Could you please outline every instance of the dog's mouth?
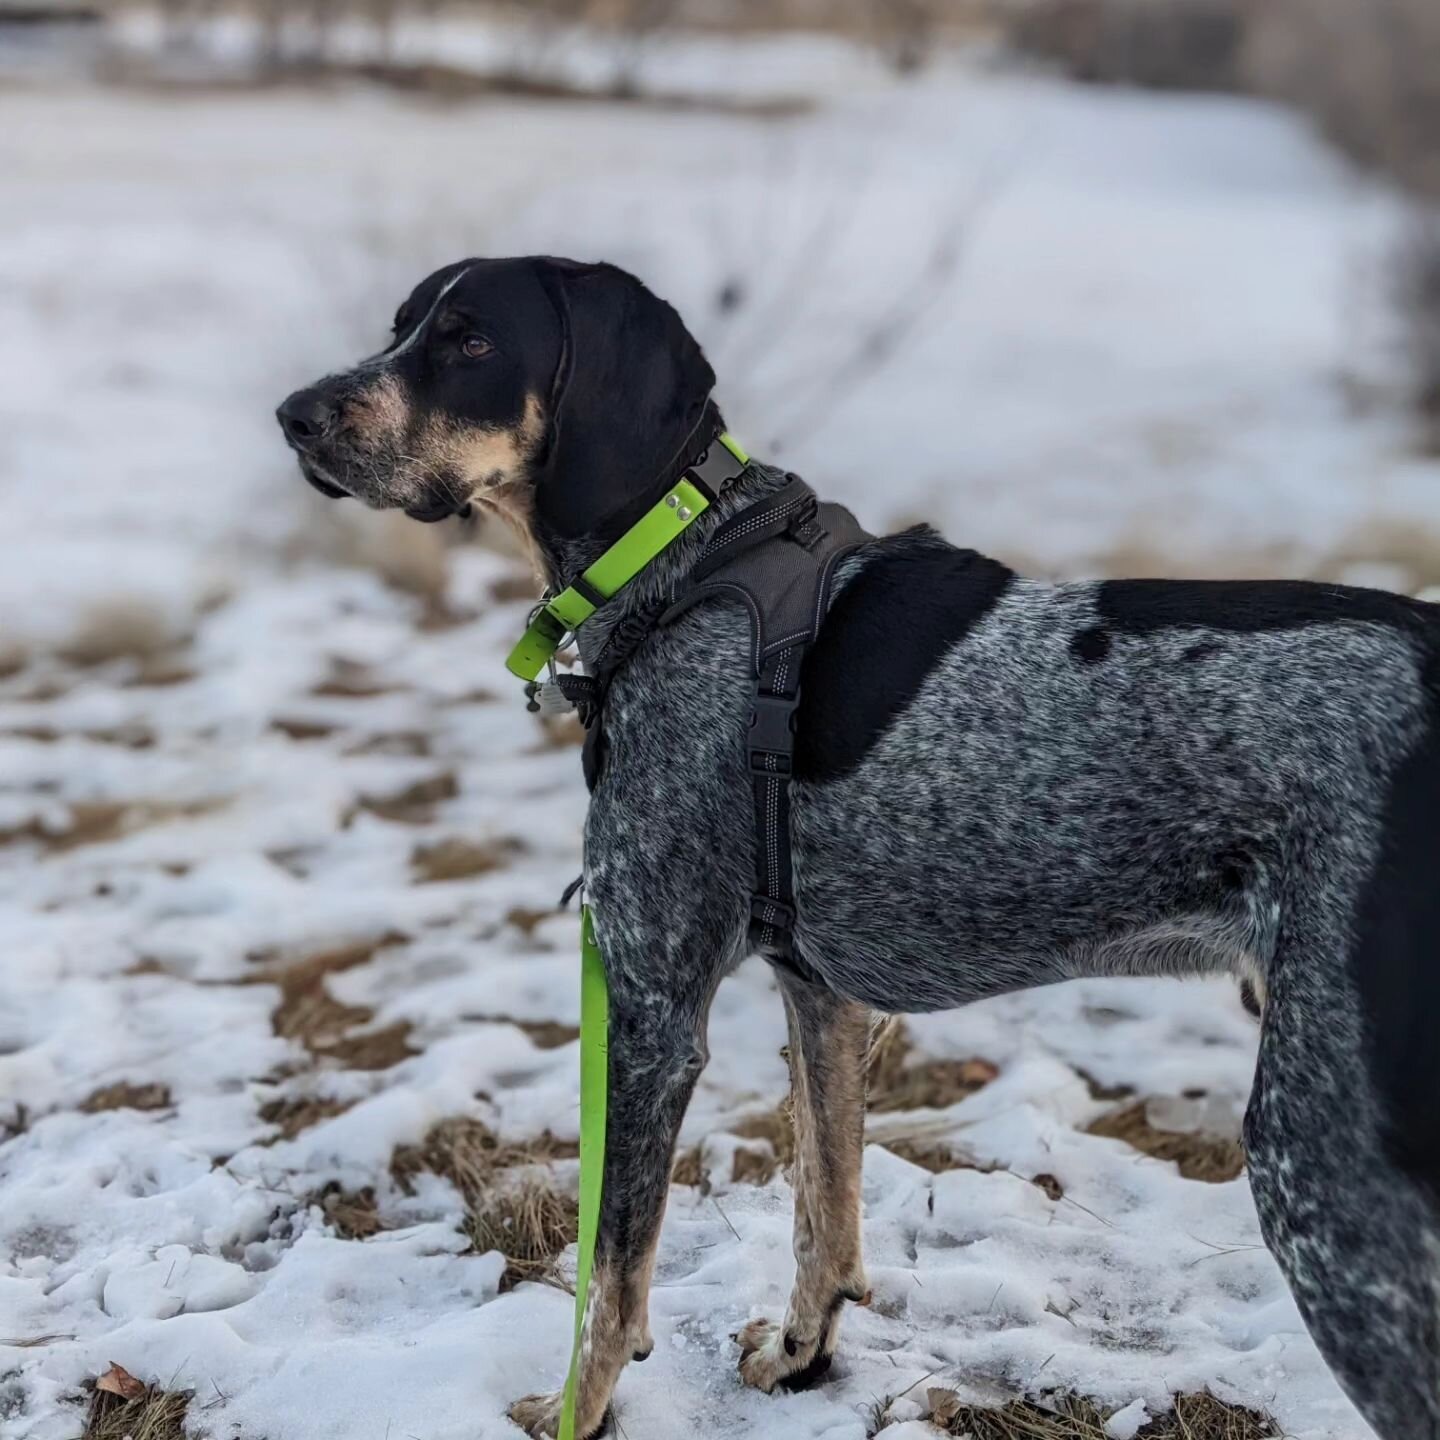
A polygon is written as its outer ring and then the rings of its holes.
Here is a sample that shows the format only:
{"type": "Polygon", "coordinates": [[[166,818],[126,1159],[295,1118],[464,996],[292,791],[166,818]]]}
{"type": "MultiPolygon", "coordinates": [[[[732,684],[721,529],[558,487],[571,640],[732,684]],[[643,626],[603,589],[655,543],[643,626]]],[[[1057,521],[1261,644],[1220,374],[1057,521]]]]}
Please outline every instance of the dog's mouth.
{"type": "Polygon", "coordinates": [[[335,465],[336,456],[328,455],[325,467],[311,453],[296,453],[302,476],[313,489],[329,499],[355,498],[373,509],[401,509],[410,518],[425,524],[437,523],[456,516],[466,518],[473,512],[468,496],[455,494],[458,487],[436,480],[424,485],[418,497],[405,499],[375,492],[370,485],[350,485],[343,483],[335,465]]]}
{"type": "Polygon", "coordinates": [[[404,507],[404,512],[409,518],[428,524],[436,523],[455,516],[463,518],[468,517],[472,512],[471,504],[467,501],[458,502],[449,498],[430,497],[422,504],[404,507]]]}
{"type": "Polygon", "coordinates": [[[335,484],[332,479],[322,473],[311,463],[302,457],[299,462],[299,467],[304,478],[314,489],[324,496],[331,499],[353,498],[350,492],[335,484]]]}

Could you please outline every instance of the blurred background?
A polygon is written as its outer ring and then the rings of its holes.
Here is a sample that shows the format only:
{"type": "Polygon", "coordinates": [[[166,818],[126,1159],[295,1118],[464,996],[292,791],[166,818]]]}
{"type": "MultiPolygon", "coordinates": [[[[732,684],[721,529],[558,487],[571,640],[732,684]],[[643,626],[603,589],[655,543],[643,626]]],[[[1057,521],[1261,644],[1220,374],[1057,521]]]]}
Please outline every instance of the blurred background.
{"type": "MultiPolygon", "coordinates": [[[[878,531],[923,520],[1034,575],[1296,575],[1418,591],[1440,584],[1440,7],[1431,0],[323,0],[0,0],[0,1276],[0,1429],[23,1440],[211,1434],[241,1439],[509,1435],[504,1403],[559,1376],[568,1302],[552,1285],[574,1227],[575,918],[554,904],[580,863],[577,731],[528,716],[500,664],[535,590],[508,536],[477,521],[430,527],[322,501],[299,480],[271,416],[289,389],[380,347],[398,302],[428,270],[461,256],[548,253],[620,263],[676,304],[713,359],[729,425],[754,454],[791,466],[878,531]]],[[[876,1072],[867,1234],[882,1253],[875,1308],[853,1324],[853,1359],[828,1391],[775,1403],[735,1389],[724,1335],[751,1312],[783,1305],[788,1243],[782,1016],[766,969],[749,964],[722,991],[662,1250],[658,1360],[621,1384],[626,1435],[672,1435],[676,1409],[704,1435],[859,1436],[922,1421],[927,1381],[985,1400],[1056,1384],[1118,1408],[1209,1386],[1314,1438],[1369,1434],[1326,1377],[1257,1238],[1236,1144],[1255,1034],[1228,986],[1099,982],[906,1022],[876,1072]],[[945,1205],[975,1216],[991,1247],[961,1249],[945,1205]]]]}

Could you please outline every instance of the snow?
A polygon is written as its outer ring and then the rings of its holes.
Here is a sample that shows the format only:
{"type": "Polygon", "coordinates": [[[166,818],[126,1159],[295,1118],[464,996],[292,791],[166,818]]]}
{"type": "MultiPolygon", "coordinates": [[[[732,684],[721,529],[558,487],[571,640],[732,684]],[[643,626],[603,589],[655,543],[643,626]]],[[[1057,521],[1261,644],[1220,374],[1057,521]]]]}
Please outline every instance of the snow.
{"type": "MultiPolygon", "coordinates": [[[[445,1117],[471,1115],[506,1137],[576,1136],[576,1047],[542,1049],[501,1017],[574,1023],[579,1011],[574,914],[518,925],[512,912],[548,909],[578,867],[583,794],[575,749],[546,744],[500,667],[526,603],[490,595],[517,563],[482,545],[448,552],[447,622],[361,564],[358,534],[394,534],[309,494],[283,453],[269,412],[290,386],[373,346],[411,282],[456,254],[541,251],[608,257],[638,270],[685,312],[715,360],[733,429],[881,527],[928,517],[957,539],[1056,573],[1108,567],[1316,572],[1384,540],[1440,530],[1436,470],[1409,447],[1378,268],[1397,215],[1393,199],[1351,176],[1285,113],[1243,101],[1102,93],[953,60],[907,85],[852,52],[792,42],[694,43],[666,77],[692,88],[740,68],[749,94],[800,93],[812,108],[783,118],[499,100],[449,107],[363,90],[168,95],[37,84],[0,91],[0,480],[5,494],[0,653],[29,660],[0,684],[0,918],[0,1158],[0,1417],[8,1440],[70,1440],[84,1383],[115,1361],[145,1379],[195,1391],[191,1430],[236,1440],[509,1437],[508,1401],[559,1381],[568,1349],[569,1297],[535,1284],[499,1296],[500,1257],[465,1254],[459,1195],[438,1179],[404,1197],[387,1177],[391,1154],[445,1117]],[[393,934],[405,937],[328,980],[336,1001],[372,1011],[362,1030],[409,1023],[412,1055],[384,1071],[320,1066],[270,1023],[280,992],[255,976],[276,961],[393,934]],[[470,880],[415,884],[415,847],[451,837],[508,844],[506,864],[470,880]],[[376,1188],[386,1231],[343,1240],[309,1199],[329,1183],[376,1188]],[[160,686],[126,653],[80,668],[53,654],[110,626],[183,669],[160,686]],[[447,774],[456,792],[407,825],[355,805],[447,774]],[[259,1114],[266,1102],[305,1095],[352,1106],[286,1141],[259,1114]],[[56,848],[78,805],[130,804],[118,834],[56,848]],[[82,1111],[87,1096],[121,1082],[169,1087],[163,1109],[82,1111]],[[342,661],[378,694],[322,694],[342,661]]],[[[722,988],[685,1144],[706,1140],[715,1190],[673,1189],[652,1303],[657,1353],[621,1379],[617,1412],[630,1440],[675,1434],[856,1440],[873,1400],[903,1393],[890,1436],[918,1435],[926,1382],[981,1400],[1069,1385],[1118,1408],[1117,1438],[1184,1387],[1269,1407],[1298,1440],[1362,1440],[1369,1433],[1328,1376],[1260,1239],[1245,1181],[1206,1186],[1083,1128],[1103,1110],[1079,1072],[1234,1130],[1250,1083],[1256,1033],[1229,983],[1082,982],[911,1022],[922,1055],[991,1060],[1000,1078],[947,1111],[871,1117],[864,1224],[875,1303],[850,1314],[832,1382],[811,1394],[766,1398],[738,1386],[729,1335],[748,1317],[782,1309],[791,1272],[789,1189],[728,1182],[726,1125],[784,1095],[783,1020],[769,972],[752,962],[722,988]],[[983,1168],[930,1175],[877,1143],[902,1134],[958,1145],[983,1168]]]]}

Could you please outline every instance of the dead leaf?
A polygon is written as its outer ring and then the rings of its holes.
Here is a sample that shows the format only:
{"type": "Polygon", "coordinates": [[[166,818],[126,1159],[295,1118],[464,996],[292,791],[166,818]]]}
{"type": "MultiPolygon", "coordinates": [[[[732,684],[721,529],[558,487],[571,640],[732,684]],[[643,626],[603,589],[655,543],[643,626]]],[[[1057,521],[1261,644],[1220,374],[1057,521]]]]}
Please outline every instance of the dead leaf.
{"type": "Polygon", "coordinates": [[[959,1416],[962,1407],[962,1403],[957,1393],[952,1390],[940,1387],[930,1387],[926,1392],[930,1410],[929,1418],[934,1424],[945,1425],[959,1416]]]}
{"type": "Polygon", "coordinates": [[[96,1390],[114,1394],[127,1401],[142,1398],[147,1392],[147,1387],[117,1363],[111,1361],[111,1367],[95,1383],[96,1390]]]}

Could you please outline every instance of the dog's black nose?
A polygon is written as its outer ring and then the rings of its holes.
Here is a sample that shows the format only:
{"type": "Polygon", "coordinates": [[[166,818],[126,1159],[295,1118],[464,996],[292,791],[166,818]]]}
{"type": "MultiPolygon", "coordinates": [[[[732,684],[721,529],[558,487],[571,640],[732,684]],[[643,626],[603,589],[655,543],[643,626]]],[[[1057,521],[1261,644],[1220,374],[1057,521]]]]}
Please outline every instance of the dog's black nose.
{"type": "Polygon", "coordinates": [[[333,423],[336,413],[334,404],[317,388],[296,390],[277,409],[277,418],[287,438],[293,446],[302,450],[311,446],[325,435],[333,423]]]}

